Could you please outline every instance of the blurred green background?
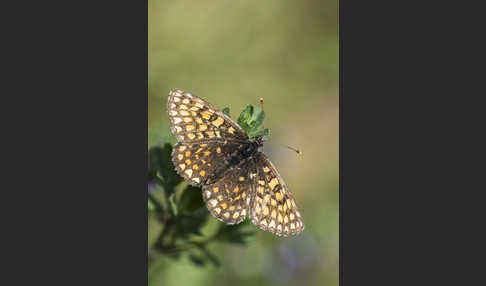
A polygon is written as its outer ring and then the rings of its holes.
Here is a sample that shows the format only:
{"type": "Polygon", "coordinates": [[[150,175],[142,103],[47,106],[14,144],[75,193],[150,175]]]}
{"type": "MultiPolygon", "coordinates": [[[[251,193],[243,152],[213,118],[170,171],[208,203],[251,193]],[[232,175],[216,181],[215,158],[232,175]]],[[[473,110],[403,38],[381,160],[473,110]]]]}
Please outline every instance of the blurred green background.
{"type": "MultiPolygon", "coordinates": [[[[338,157],[338,0],[310,1],[227,1],[176,1],[148,0],[148,85],[149,89],[148,126],[149,147],[176,141],[169,131],[166,102],[169,89],[181,88],[203,98],[220,109],[229,106],[234,120],[247,104],[258,105],[259,96],[265,99],[266,119],[264,125],[272,131],[263,150],[276,166],[292,192],[304,218],[305,230],[297,236],[284,238],[259,230],[246,247],[214,243],[210,248],[219,257],[222,264],[219,268],[212,266],[196,267],[185,257],[177,260],[161,257],[149,265],[149,285],[338,285],[339,258],[338,173],[339,164],[338,157]],[[304,151],[302,156],[279,146],[280,144],[294,146],[304,151]]],[[[156,227],[156,222],[149,220],[149,237],[156,227]]],[[[221,223],[212,217],[213,223],[221,223]]]]}

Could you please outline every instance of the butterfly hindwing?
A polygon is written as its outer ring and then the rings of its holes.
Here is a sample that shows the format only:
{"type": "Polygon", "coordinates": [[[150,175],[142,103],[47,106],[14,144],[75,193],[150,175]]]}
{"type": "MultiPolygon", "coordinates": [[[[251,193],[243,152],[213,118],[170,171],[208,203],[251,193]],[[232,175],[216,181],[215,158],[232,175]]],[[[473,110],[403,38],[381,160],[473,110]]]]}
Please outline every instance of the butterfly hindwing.
{"type": "Polygon", "coordinates": [[[285,236],[300,233],[304,228],[303,222],[293,197],[285,183],[274,166],[263,153],[257,152],[255,159],[256,176],[255,181],[256,190],[252,198],[250,208],[250,217],[253,223],[263,229],[279,235],[285,236]]]}
{"type": "Polygon", "coordinates": [[[193,143],[211,140],[221,140],[248,141],[248,136],[245,132],[239,125],[226,115],[205,101],[196,96],[177,88],[169,93],[168,102],[168,111],[170,122],[170,126],[173,133],[179,142],[189,143],[193,143]]]}
{"type": "Polygon", "coordinates": [[[254,183],[251,174],[256,172],[254,171],[255,166],[251,158],[237,166],[235,166],[228,170],[223,177],[214,183],[209,185],[202,186],[203,198],[206,203],[208,208],[213,215],[220,220],[228,224],[236,224],[241,222],[247,216],[251,198],[254,192],[254,183]]]}

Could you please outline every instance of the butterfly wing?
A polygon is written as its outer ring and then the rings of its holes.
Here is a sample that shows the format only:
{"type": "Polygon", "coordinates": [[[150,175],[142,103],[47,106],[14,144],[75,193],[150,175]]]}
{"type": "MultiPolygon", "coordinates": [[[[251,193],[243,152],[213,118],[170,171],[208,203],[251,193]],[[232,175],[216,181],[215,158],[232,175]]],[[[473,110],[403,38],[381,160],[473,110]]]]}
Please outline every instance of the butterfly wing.
{"type": "Polygon", "coordinates": [[[236,224],[241,222],[247,216],[252,196],[254,192],[254,181],[251,174],[256,173],[255,165],[252,158],[249,159],[234,167],[229,169],[221,179],[212,184],[202,186],[203,198],[210,212],[218,219],[228,224],[236,224]]]}
{"type": "Polygon", "coordinates": [[[248,136],[244,130],[235,122],[230,118],[207,102],[194,95],[179,89],[169,92],[168,103],[168,111],[170,122],[171,131],[176,137],[179,142],[188,143],[194,143],[205,142],[209,140],[214,141],[248,141],[248,136]]]}
{"type": "Polygon", "coordinates": [[[304,229],[304,224],[293,197],[285,183],[270,160],[262,153],[259,151],[255,157],[255,165],[256,171],[255,184],[256,190],[251,200],[250,209],[250,217],[253,223],[263,229],[279,235],[287,236],[299,233],[304,229]]]}
{"type": "Polygon", "coordinates": [[[225,143],[214,141],[210,141],[205,143],[199,143],[187,144],[179,142],[174,146],[172,154],[172,159],[177,172],[180,175],[188,182],[192,185],[197,186],[203,185],[210,177],[214,179],[214,173],[223,166],[229,156],[235,152],[240,145],[240,144],[229,142],[225,143]]]}

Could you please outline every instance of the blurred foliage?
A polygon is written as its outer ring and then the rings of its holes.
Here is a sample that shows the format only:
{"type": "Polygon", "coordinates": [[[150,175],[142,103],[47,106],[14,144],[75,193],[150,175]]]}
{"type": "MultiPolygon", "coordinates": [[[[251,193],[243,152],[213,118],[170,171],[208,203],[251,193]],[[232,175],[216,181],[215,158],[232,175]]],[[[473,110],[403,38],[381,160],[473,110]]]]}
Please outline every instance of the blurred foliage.
{"type": "MultiPolygon", "coordinates": [[[[150,248],[149,285],[212,285],[339,285],[339,196],[338,83],[339,77],[338,0],[268,1],[247,0],[241,1],[149,0],[148,17],[148,150],[176,141],[170,132],[166,106],[169,89],[180,88],[199,96],[224,112],[230,113],[230,105],[235,121],[239,117],[233,110],[244,110],[250,102],[256,106],[260,97],[265,98],[265,127],[271,128],[271,135],[265,143],[263,150],[275,165],[293,194],[304,220],[305,230],[295,237],[281,238],[247,223],[237,227],[243,232],[250,231],[256,234],[244,237],[245,245],[217,239],[205,244],[205,248],[218,259],[220,267],[213,267],[214,263],[197,247],[191,245],[191,250],[180,251],[177,259],[150,248]],[[304,152],[301,156],[277,146],[281,144],[296,147],[304,152]],[[195,263],[203,263],[208,267],[195,267],[195,263]]],[[[170,192],[176,195],[164,201],[164,187],[153,179],[149,185],[150,193],[159,203],[161,208],[167,205],[170,216],[175,209],[178,215],[193,215],[183,204],[191,204],[195,209],[201,196],[200,190],[190,189],[199,196],[182,198],[188,185],[184,182],[177,183],[170,192]]],[[[199,228],[200,235],[191,232],[184,240],[200,242],[215,235],[223,224],[209,214],[199,228]]],[[[161,211],[155,211],[158,206],[149,200],[149,245],[153,245],[165,227],[160,220],[161,211]]],[[[233,226],[225,235],[232,235],[233,226]]]]}
{"type": "MultiPolygon", "coordinates": [[[[148,153],[148,178],[149,182],[148,205],[148,210],[151,217],[156,217],[160,224],[159,233],[155,239],[149,239],[149,265],[154,255],[165,255],[175,259],[179,258],[182,253],[187,253],[190,261],[198,266],[204,266],[209,262],[216,266],[220,265],[218,258],[207,248],[207,244],[215,241],[245,245],[247,237],[254,233],[243,229],[248,221],[232,226],[221,223],[217,231],[208,237],[203,236],[201,228],[209,216],[209,212],[204,202],[199,188],[189,185],[183,188],[179,195],[176,191],[176,187],[183,182],[183,178],[177,174],[171,158],[172,146],[168,143],[161,147],[152,147],[148,153]],[[160,188],[159,199],[154,195],[155,184],[160,188]],[[192,239],[197,236],[202,239],[192,239]]],[[[241,113],[238,119],[238,124],[249,134],[258,134],[269,133],[259,129],[263,123],[265,115],[262,109],[248,105],[241,113]]],[[[224,112],[229,116],[229,108],[227,107],[224,112]]]]}
{"type": "Polygon", "coordinates": [[[220,265],[218,258],[207,248],[208,244],[216,241],[246,245],[245,238],[253,233],[244,230],[245,223],[232,226],[221,223],[215,232],[208,236],[202,235],[201,228],[208,218],[209,214],[201,195],[200,189],[186,184],[181,184],[183,180],[175,171],[172,162],[167,159],[167,154],[171,155],[172,149],[171,144],[166,144],[162,147],[154,147],[149,150],[149,177],[148,204],[149,218],[153,220],[149,228],[149,269],[152,261],[161,254],[174,259],[180,258],[182,254],[187,254],[190,260],[197,266],[202,266],[211,263],[216,266],[220,265]],[[179,184],[184,186],[178,193],[177,188],[179,184]],[[157,226],[153,227],[156,221],[157,226]]]}

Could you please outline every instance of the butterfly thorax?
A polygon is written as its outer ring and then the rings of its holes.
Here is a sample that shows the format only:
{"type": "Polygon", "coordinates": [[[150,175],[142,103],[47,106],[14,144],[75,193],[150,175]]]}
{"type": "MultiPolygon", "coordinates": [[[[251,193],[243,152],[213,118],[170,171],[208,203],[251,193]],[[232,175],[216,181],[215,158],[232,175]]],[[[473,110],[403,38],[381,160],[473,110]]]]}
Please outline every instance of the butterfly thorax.
{"type": "Polygon", "coordinates": [[[256,137],[254,140],[250,141],[246,144],[239,145],[243,148],[239,150],[239,154],[236,154],[238,158],[236,159],[242,159],[237,161],[239,161],[247,159],[251,159],[252,156],[257,152],[258,152],[259,148],[263,147],[263,137],[256,137]]]}
{"type": "Polygon", "coordinates": [[[254,140],[239,144],[237,148],[231,153],[226,156],[223,161],[221,165],[215,170],[213,174],[208,177],[207,184],[210,184],[216,182],[226,174],[235,168],[237,168],[253,158],[254,155],[258,152],[259,148],[263,146],[263,137],[256,137],[254,140]]]}
{"type": "Polygon", "coordinates": [[[254,137],[256,138],[252,141],[251,142],[256,144],[257,146],[257,148],[263,147],[264,139],[263,137],[259,136],[258,137],[254,137]]]}

